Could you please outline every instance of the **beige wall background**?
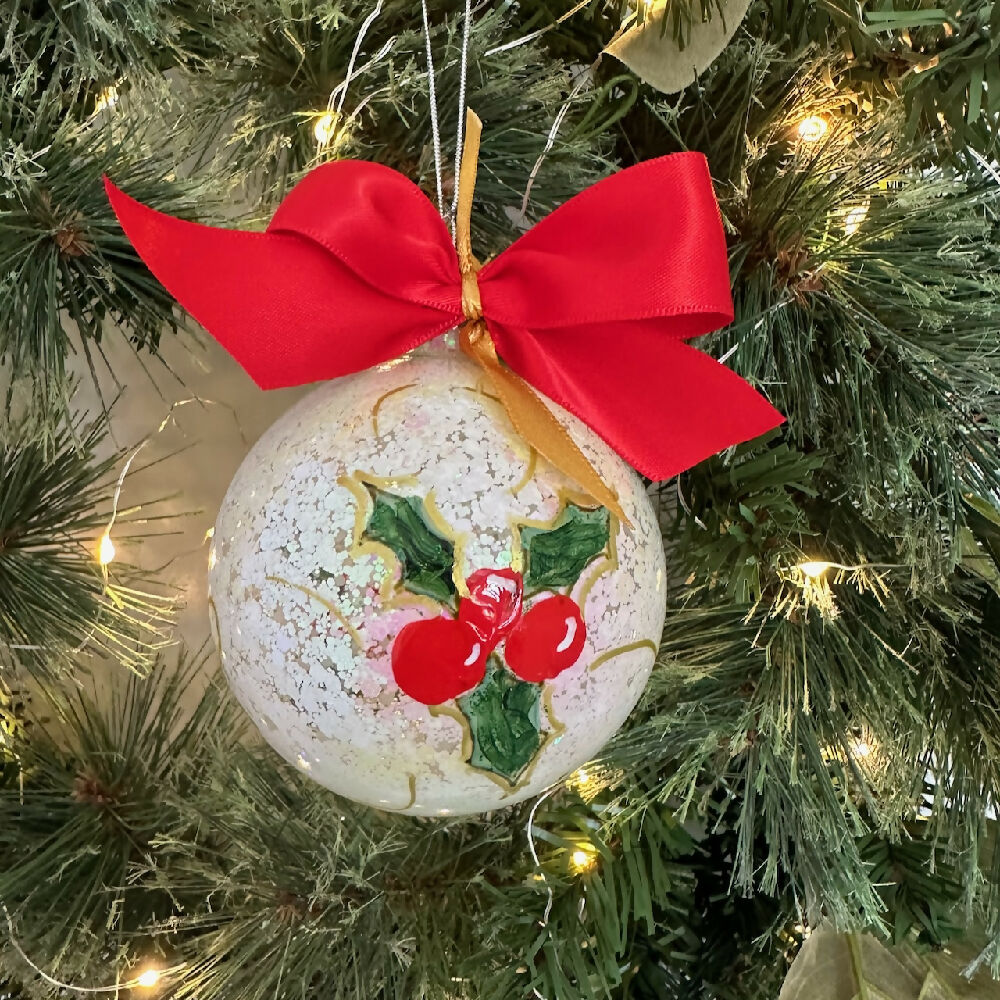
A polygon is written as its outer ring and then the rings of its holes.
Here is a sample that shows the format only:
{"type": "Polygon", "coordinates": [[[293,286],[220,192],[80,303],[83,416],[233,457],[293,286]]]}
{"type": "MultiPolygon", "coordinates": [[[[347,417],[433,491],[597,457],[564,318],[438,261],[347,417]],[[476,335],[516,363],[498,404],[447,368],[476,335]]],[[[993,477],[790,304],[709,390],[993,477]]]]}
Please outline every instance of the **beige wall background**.
{"type": "Polygon", "coordinates": [[[94,415],[110,404],[111,435],[108,447],[136,452],[119,501],[120,511],[140,505],[139,520],[120,521],[111,534],[116,550],[115,561],[136,565],[176,592],[178,600],[177,625],[171,640],[195,650],[209,637],[206,584],[209,543],[205,540],[232,476],[255,441],[308,387],[262,392],[234,361],[203,330],[193,329],[174,336],[165,331],[161,345],[162,359],[136,354],[119,332],[109,329],[103,346],[111,370],[98,370],[96,384],[83,356],[75,355],[70,366],[80,381],[75,407],[94,415]]]}

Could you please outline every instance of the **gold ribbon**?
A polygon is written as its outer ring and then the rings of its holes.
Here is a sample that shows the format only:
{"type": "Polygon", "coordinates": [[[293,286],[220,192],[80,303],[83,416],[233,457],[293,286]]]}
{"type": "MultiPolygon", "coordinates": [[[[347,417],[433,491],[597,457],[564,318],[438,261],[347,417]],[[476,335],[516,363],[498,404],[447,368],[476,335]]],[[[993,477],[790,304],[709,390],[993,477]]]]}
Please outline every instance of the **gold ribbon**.
{"type": "Polygon", "coordinates": [[[596,502],[608,508],[627,526],[632,527],[620,505],[616,494],[603,481],[593,466],[545,404],[533,387],[501,362],[483,317],[477,274],[481,265],[472,252],[471,239],[471,212],[477,173],[482,122],[473,111],[467,109],[465,136],[460,172],[456,224],[456,244],[462,281],[462,309],[467,322],[461,327],[459,342],[461,350],[481,367],[490,380],[516,431],[524,440],[555,467],[580,486],[596,502]]]}

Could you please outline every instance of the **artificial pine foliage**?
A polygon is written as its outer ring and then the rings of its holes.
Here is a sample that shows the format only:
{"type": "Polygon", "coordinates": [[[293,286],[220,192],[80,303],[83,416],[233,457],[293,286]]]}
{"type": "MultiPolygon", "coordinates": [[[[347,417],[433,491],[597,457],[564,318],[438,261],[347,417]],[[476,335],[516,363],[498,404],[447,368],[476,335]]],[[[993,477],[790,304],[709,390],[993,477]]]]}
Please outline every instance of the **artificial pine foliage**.
{"type": "MultiPolygon", "coordinates": [[[[65,409],[72,405],[73,385],[60,381],[54,416],[20,385],[12,385],[6,395],[6,412],[0,419],[0,468],[4,479],[0,497],[0,666],[6,673],[21,668],[36,676],[72,670],[75,665],[96,655],[113,657],[129,670],[144,672],[169,634],[173,598],[138,588],[126,569],[99,566],[99,546],[113,515],[126,538],[132,511],[114,504],[115,470],[125,457],[117,448],[107,453],[108,414],[67,418],[65,409]]],[[[16,688],[20,680],[14,675],[5,677],[5,683],[16,688]]]]}
{"type": "MultiPolygon", "coordinates": [[[[118,229],[99,182],[102,172],[146,204],[186,218],[205,217],[237,191],[255,225],[312,165],[348,156],[378,160],[403,172],[438,199],[421,4],[388,0],[360,35],[376,5],[358,0],[216,2],[0,0],[0,349],[5,383],[18,379],[0,421],[0,922],[8,935],[0,960],[4,994],[35,999],[106,985],[139,996],[138,972],[158,968],[154,996],[210,1000],[409,1000],[413,998],[683,1000],[775,1000],[793,958],[816,927],[848,957],[877,937],[908,969],[949,966],[948,988],[987,998],[1000,971],[1000,866],[995,817],[1000,768],[1000,4],[757,0],[719,59],[679,94],[659,94],[602,51],[636,10],[599,0],[572,8],[540,0],[473,8],[466,99],[487,122],[473,222],[477,247],[492,253],[574,193],[616,168],[687,148],[707,155],[729,242],[735,323],[699,344],[759,387],[789,419],[781,429],[715,457],[656,489],[670,566],[668,616],[657,665],[642,705],[598,759],[538,801],[471,820],[412,819],[342,802],[243,734],[240,711],[211,683],[212,657],[155,657],[167,605],[119,581],[95,556],[124,454],[103,447],[106,420],[76,417],[63,366],[74,349],[101,366],[101,338],[116,327],[149,356],[178,329],[174,306],[118,229]]],[[[463,10],[429,2],[446,217],[453,197],[463,10]]],[[[690,27],[726,6],[671,0],[663,58],[682,58],[690,27]]],[[[784,996],[823,998],[799,963],[784,996]]]]}

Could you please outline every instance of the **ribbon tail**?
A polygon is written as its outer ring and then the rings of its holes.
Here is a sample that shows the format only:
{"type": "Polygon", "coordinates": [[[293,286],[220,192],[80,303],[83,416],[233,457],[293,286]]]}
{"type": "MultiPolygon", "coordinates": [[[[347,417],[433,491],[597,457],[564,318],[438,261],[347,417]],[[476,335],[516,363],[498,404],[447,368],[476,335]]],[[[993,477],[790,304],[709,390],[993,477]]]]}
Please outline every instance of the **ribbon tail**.
{"type": "Polygon", "coordinates": [[[582,325],[566,330],[534,331],[491,321],[492,336],[505,363],[544,395],[581,419],[641,474],[655,481],[666,480],[732,445],[755,438],[784,422],[781,414],[744,379],[714,359],[671,335],[672,325],[663,319],[642,322],[582,325]]]}
{"type": "Polygon", "coordinates": [[[460,343],[462,351],[479,365],[489,377],[517,433],[534,449],[579,486],[597,503],[606,507],[631,529],[632,524],[625,514],[616,495],[603,481],[591,463],[531,386],[514,372],[500,363],[491,337],[482,321],[467,323],[461,330],[460,343]]]}

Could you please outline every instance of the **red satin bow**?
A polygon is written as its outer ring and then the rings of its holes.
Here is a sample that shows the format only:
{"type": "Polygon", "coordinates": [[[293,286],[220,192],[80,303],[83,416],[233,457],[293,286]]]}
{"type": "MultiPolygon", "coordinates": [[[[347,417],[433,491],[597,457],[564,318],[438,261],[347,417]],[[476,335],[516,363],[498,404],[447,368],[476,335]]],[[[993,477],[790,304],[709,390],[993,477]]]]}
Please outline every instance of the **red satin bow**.
{"type": "MultiPolygon", "coordinates": [[[[485,321],[502,360],[536,388],[584,421],[637,469],[654,480],[666,479],[725,447],[752,438],[781,423],[784,418],[741,377],[683,342],[733,320],[725,241],[706,161],[699,153],[680,153],[646,162],[612,175],[566,202],[481,269],[478,278],[485,321]]],[[[337,161],[315,168],[285,197],[264,234],[223,229],[181,221],[141,205],[105,179],[108,196],[129,239],[163,285],[229,351],[262,389],[275,388],[342,376],[392,359],[462,322],[461,281],[455,249],[442,218],[416,184],[387,167],[362,161],[337,161]]]]}

